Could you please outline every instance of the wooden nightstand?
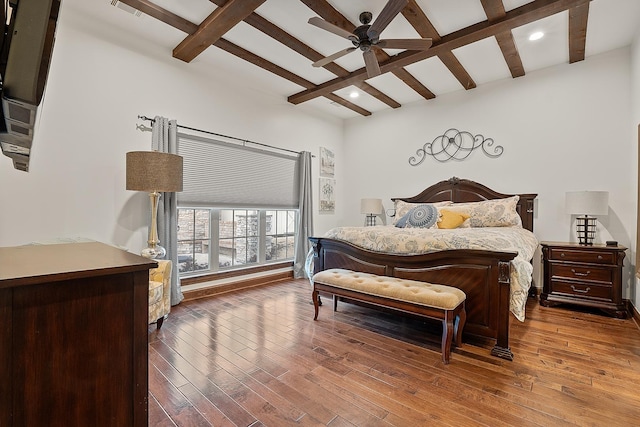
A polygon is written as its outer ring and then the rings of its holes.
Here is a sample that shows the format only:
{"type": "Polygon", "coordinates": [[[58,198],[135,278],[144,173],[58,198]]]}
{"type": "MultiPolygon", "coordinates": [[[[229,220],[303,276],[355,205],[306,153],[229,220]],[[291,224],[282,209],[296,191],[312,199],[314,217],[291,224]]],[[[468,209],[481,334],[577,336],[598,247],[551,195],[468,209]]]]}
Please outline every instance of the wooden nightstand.
{"type": "Polygon", "coordinates": [[[611,315],[620,318],[626,318],[628,313],[622,297],[622,269],[626,248],[622,246],[608,246],[601,244],[596,244],[589,246],[572,243],[550,242],[541,242],[543,259],[543,291],[540,297],[540,304],[544,306],[551,306],[561,303],[568,303],[601,309],[611,315]]]}

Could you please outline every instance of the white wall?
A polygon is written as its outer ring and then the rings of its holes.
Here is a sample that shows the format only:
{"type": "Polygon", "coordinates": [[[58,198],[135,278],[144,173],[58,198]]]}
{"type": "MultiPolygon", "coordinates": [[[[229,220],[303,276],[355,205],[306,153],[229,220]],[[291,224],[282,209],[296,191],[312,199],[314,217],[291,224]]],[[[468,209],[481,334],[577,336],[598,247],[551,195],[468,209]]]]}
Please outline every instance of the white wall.
{"type": "MultiPolygon", "coordinates": [[[[82,237],[122,246],[136,253],[146,244],[149,203],[147,195],[125,190],[125,152],[151,149],[151,134],[136,129],[137,124],[148,124],[137,119],[138,115],[158,115],[177,119],[180,124],[295,150],[311,151],[315,156],[314,170],[317,182],[319,145],[332,149],[338,158],[343,158],[341,143],[343,135],[342,121],[328,117],[312,116],[281,99],[274,99],[226,81],[226,76],[197,63],[187,64],[172,58],[170,50],[160,49],[154,41],[134,37],[91,18],[85,12],[90,9],[99,14],[116,14],[114,22],[127,18],[127,14],[105,2],[87,5],[81,0],[65,0],[62,5],[48,83],[36,130],[29,174],[15,170],[9,158],[0,155],[0,246],[10,246],[52,239],[82,237]]],[[[316,215],[316,229],[323,231],[337,225],[340,206],[336,215],[316,215]]]]}
{"type": "Polygon", "coordinates": [[[564,213],[564,192],[578,190],[605,190],[610,192],[609,216],[600,218],[598,241],[613,239],[633,250],[627,252],[625,296],[630,292],[631,268],[635,258],[636,165],[635,134],[631,128],[630,49],[623,48],[570,65],[566,64],[530,73],[523,77],[482,85],[475,89],[440,96],[433,100],[416,103],[365,118],[350,119],[346,124],[344,155],[352,166],[344,173],[348,190],[340,201],[346,208],[345,224],[360,224],[362,220],[358,204],[361,197],[381,197],[391,209],[390,197],[414,196],[429,185],[454,176],[475,180],[503,193],[538,193],[535,214],[535,233],[540,240],[575,241],[570,216],[564,213]],[[494,138],[495,144],[504,146],[504,154],[496,159],[490,159],[480,152],[474,152],[466,160],[440,163],[429,157],[419,166],[410,166],[408,160],[419,148],[451,127],[494,138]]]}
{"type": "MultiPolygon", "coordinates": [[[[631,132],[640,138],[638,127],[640,124],[640,31],[638,31],[631,47],[631,85],[632,107],[631,132]]],[[[636,279],[631,282],[636,286],[632,286],[629,297],[638,311],[640,308],[640,280],[636,279]]],[[[638,141],[633,145],[633,149],[630,155],[630,159],[634,162],[636,174],[638,174],[638,141]]],[[[637,193],[637,179],[635,182],[636,195],[637,193]]],[[[634,248],[637,252],[637,248],[634,244],[634,248]]]]}

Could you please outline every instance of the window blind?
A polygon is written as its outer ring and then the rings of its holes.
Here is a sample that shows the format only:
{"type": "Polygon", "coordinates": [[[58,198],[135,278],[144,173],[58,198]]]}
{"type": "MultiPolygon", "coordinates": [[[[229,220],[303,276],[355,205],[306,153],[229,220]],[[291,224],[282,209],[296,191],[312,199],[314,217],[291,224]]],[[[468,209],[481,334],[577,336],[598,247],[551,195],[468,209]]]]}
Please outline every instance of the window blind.
{"type": "Polygon", "coordinates": [[[270,151],[193,135],[178,133],[178,154],[183,157],[183,191],[178,193],[178,202],[179,206],[206,207],[253,208],[298,208],[299,186],[297,157],[270,151]]]}

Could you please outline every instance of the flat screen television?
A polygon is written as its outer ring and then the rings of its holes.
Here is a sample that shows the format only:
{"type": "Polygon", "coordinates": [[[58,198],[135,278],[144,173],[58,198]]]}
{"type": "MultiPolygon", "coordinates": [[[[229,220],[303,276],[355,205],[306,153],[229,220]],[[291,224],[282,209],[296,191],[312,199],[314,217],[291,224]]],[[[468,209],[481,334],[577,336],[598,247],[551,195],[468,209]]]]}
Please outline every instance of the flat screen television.
{"type": "Polygon", "coordinates": [[[56,25],[60,6],[60,0],[0,0],[0,23],[4,23],[0,44],[0,97],[1,101],[0,118],[0,147],[5,155],[11,158],[16,169],[28,172],[37,113],[44,93],[55,36],[56,25]]]}

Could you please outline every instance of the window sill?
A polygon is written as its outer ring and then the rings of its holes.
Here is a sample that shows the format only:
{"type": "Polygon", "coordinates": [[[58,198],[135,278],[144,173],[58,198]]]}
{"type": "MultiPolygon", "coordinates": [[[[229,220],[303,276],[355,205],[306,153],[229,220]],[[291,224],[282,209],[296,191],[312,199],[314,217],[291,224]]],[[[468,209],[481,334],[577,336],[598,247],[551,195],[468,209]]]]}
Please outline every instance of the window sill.
{"type": "Polygon", "coordinates": [[[285,261],[271,264],[245,268],[237,270],[220,272],[193,277],[187,277],[180,280],[184,296],[184,300],[191,300],[211,296],[217,294],[250,287],[258,286],[277,281],[286,280],[293,278],[292,261],[285,261]]]}

